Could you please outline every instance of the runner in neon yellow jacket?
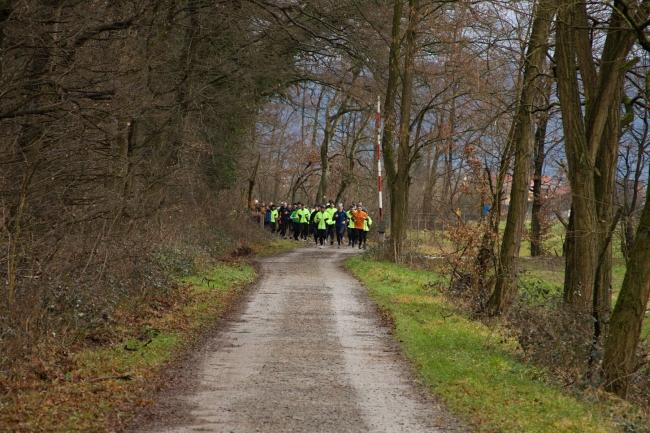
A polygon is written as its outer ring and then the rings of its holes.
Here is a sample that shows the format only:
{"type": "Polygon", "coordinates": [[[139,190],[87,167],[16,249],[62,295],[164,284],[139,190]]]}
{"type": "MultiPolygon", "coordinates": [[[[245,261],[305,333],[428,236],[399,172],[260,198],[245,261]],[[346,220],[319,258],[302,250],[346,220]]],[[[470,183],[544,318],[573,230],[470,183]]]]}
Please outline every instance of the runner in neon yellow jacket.
{"type": "Polygon", "coordinates": [[[301,239],[306,240],[308,239],[309,228],[309,224],[311,213],[307,206],[301,205],[300,217],[301,229],[301,239]]]}
{"type": "Polygon", "coordinates": [[[270,223],[271,230],[274,234],[277,230],[277,225],[279,214],[279,212],[277,208],[273,205],[271,205],[271,208],[270,223]]]}
{"type": "Polygon", "coordinates": [[[317,237],[320,244],[320,248],[322,248],[326,236],[327,230],[327,216],[323,210],[323,206],[318,206],[315,211],[316,213],[314,217],[314,221],[317,227],[318,235],[317,237]]]}
{"type": "Polygon", "coordinates": [[[334,241],[335,222],[333,217],[336,211],[336,209],[333,203],[328,203],[327,207],[324,211],[325,216],[326,220],[327,231],[326,236],[330,241],[330,245],[333,245],[334,241]]]}
{"type": "Polygon", "coordinates": [[[348,222],[348,246],[354,247],[357,239],[354,218],[354,214],[357,209],[356,205],[353,203],[347,213],[349,221],[348,222]]]}
{"type": "Polygon", "coordinates": [[[365,232],[369,232],[371,227],[373,223],[372,219],[369,214],[364,224],[364,230],[365,232]]]}

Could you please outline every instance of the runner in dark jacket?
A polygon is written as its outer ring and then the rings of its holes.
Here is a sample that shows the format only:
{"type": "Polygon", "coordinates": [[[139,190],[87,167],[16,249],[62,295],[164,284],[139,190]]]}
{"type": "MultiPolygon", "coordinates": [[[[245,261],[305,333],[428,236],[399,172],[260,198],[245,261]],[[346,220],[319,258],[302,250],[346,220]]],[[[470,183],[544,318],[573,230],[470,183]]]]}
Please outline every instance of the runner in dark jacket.
{"type": "Polygon", "coordinates": [[[286,238],[288,228],[291,223],[291,212],[288,207],[286,202],[283,202],[279,210],[279,228],[280,236],[286,238]]]}
{"type": "Polygon", "coordinates": [[[349,221],[347,213],[343,208],[343,204],[339,202],[337,210],[334,213],[333,218],[335,225],[336,236],[337,242],[337,248],[341,248],[341,244],[346,232],[348,221],[349,221]]]}

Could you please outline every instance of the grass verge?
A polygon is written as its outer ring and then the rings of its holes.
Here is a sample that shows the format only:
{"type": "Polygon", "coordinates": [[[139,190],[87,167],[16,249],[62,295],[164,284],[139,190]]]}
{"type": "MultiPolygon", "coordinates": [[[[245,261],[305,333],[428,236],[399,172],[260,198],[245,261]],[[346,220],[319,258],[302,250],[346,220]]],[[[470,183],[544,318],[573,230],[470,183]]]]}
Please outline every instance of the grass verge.
{"type": "MultiPolygon", "coordinates": [[[[65,365],[43,365],[41,380],[27,379],[14,385],[13,391],[0,402],[0,431],[16,432],[99,432],[116,429],[128,422],[135,408],[148,405],[161,373],[171,360],[191,346],[192,342],[217,320],[239,296],[243,288],[255,280],[257,271],[248,263],[234,261],[213,264],[204,272],[181,279],[176,289],[170,289],[169,296],[140,303],[136,302],[119,308],[113,318],[111,344],[82,347],[67,353],[65,365]]],[[[282,250],[281,246],[268,247],[274,251],[282,250]]]]}
{"type": "Polygon", "coordinates": [[[437,288],[443,280],[437,273],[413,270],[387,262],[380,262],[358,255],[347,262],[347,268],[368,287],[371,295],[394,322],[396,336],[426,382],[454,413],[471,424],[478,432],[547,433],[565,432],[588,433],[622,432],[610,414],[622,411],[622,402],[601,403],[595,396],[592,401],[572,395],[556,386],[546,371],[523,363],[518,358],[516,342],[503,337],[498,331],[478,322],[469,319],[447,301],[437,288]]]}

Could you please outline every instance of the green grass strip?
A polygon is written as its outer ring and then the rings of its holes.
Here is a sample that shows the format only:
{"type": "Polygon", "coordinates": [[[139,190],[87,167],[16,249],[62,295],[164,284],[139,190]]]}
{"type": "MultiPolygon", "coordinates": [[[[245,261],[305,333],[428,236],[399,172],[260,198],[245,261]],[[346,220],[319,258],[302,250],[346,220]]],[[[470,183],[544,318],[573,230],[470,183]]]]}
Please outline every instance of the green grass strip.
{"type": "Polygon", "coordinates": [[[448,303],[435,289],[437,282],[441,282],[441,277],[434,272],[416,271],[387,262],[379,262],[360,255],[349,260],[346,265],[367,287],[379,306],[389,312],[395,323],[396,335],[401,342],[406,354],[414,363],[425,381],[456,415],[472,424],[478,432],[547,433],[572,432],[580,433],[613,432],[618,431],[612,421],[602,415],[603,409],[598,404],[581,401],[574,396],[567,394],[547,380],[545,371],[520,362],[515,355],[517,344],[479,322],[470,320],[448,303]]]}

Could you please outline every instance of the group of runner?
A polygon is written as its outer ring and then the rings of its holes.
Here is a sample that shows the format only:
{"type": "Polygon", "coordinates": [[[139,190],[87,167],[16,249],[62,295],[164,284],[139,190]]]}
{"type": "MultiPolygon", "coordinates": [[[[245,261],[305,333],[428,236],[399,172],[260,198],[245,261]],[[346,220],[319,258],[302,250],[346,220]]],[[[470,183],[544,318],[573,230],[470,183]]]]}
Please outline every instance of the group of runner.
{"type": "Polygon", "coordinates": [[[311,239],[321,248],[328,242],[332,247],[336,240],[337,248],[341,248],[347,234],[347,246],[366,249],[367,235],[373,223],[372,219],[367,210],[361,203],[353,204],[346,210],[341,202],[337,206],[330,202],[324,205],[307,206],[302,203],[289,204],[283,202],[277,207],[273,204],[264,207],[263,215],[265,227],[284,238],[292,237],[296,241],[300,240],[307,241],[311,239]]]}

